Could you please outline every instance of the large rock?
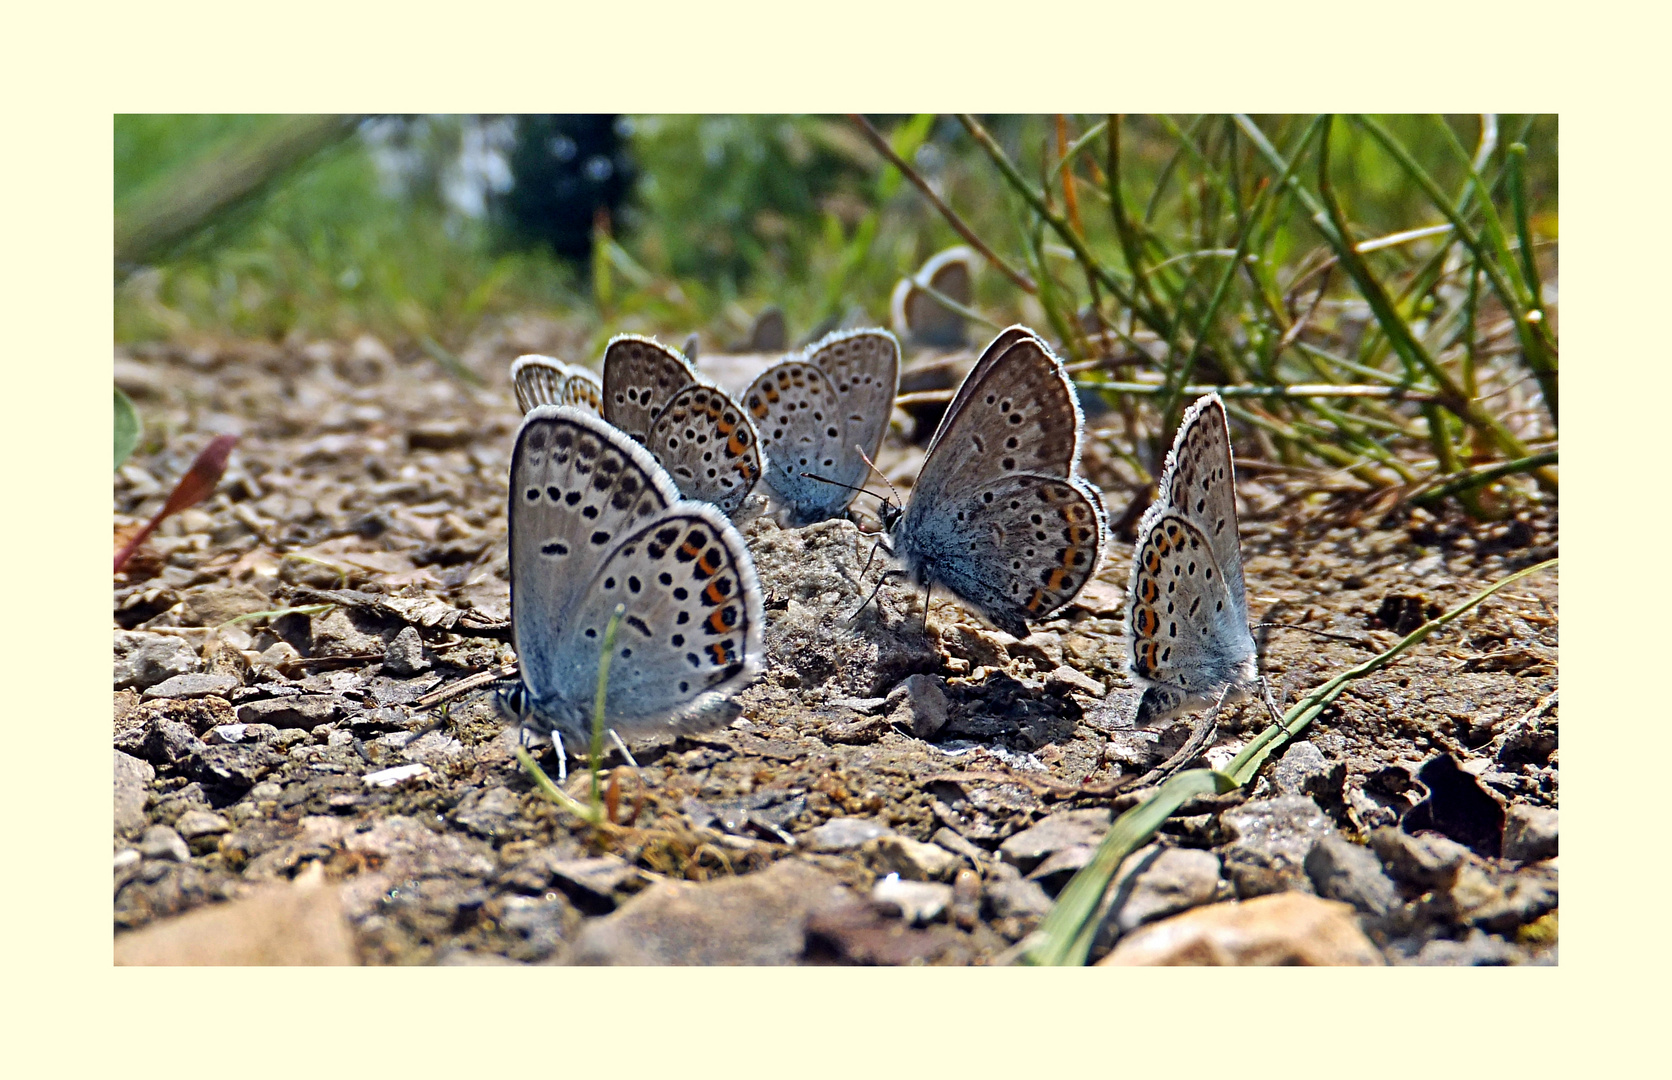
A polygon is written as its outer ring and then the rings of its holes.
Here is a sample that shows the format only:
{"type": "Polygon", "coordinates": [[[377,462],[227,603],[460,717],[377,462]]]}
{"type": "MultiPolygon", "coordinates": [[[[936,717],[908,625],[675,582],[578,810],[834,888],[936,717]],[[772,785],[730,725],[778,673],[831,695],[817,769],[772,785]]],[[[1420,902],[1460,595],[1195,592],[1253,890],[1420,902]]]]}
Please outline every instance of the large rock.
{"type": "Polygon", "coordinates": [[[1371,966],[1385,963],[1381,955],[1360,928],[1349,905],[1297,892],[1204,906],[1138,929],[1124,938],[1099,964],[1111,966],[1371,966]]]}
{"type": "Polygon", "coordinates": [[[114,754],[114,832],[125,835],[136,833],[145,826],[147,820],[144,812],[149,786],[155,776],[155,769],[148,762],[116,750],[114,754]]]}
{"type": "Polygon", "coordinates": [[[117,937],[113,948],[116,965],[181,966],[230,965],[242,966],[351,965],[358,963],[349,926],[343,916],[336,889],[323,884],[296,884],[271,888],[245,899],[207,906],[117,937]]]}
{"type": "Polygon", "coordinates": [[[671,881],[658,882],[610,915],[587,922],[576,939],[570,959],[575,964],[614,965],[787,965],[799,962],[806,948],[806,923],[815,912],[853,902],[853,897],[832,875],[797,860],[787,858],[758,873],[701,884],[671,881]]]}

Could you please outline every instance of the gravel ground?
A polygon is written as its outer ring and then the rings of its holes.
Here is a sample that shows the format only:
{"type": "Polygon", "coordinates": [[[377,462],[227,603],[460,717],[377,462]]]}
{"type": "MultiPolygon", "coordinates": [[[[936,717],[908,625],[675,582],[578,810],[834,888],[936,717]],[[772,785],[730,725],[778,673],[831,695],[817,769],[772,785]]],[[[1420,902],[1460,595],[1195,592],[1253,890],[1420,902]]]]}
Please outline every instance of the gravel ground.
{"type": "MultiPolygon", "coordinates": [[[[519,419],[504,368],[521,351],[583,357],[581,336],[562,325],[523,320],[487,333],[462,354],[490,385],[466,389],[420,357],[397,357],[377,341],[167,343],[118,352],[115,373],[165,447],[141,450],[114,478],[117,534],[145,520],[213,434],[242,436],[215,496],[167,522],[114,585],[115,927],[119,962],[987,964],[1006,960],[1136,793],[1118,790],[1181,747],[1189,727],[1132,728],[1137,691],[1123,671],[1122,602],[1131,548],[1121,543],[1075,606],[1019,642],[937,596],[925,622],[921,596],[894,586],[850,623],[876,576],[869,538],[848,521],[786,531],[762,515],[742,524],[766,592],[768,668],[729,729],[633,749],[641,770],[605,758],[616,824],[593,831],[535,792],[485,691],[461,694],[440,711],[413,707],[420,695],[510,662],[504,504],[511,439],[519,419]]],[[[1532,575],[1379,674],[1357,682],[1245,792],[1188,805],[1119,874],[1093,957],[1108,963],[1553,964],[1557,901],[1557,578],[1532,575]]],[[[1331,631],[1344,641],[1278,628],[1261,631],[1262,669],[1290,700],[1502,575],[1558,553],[1555,503],[1525,503],[1493,525],[1393,506],[1340,482],[1248,465],[1238,478],[1246,575],[1253,615],[1331,631]]],[[[1086,466],[1118,519],[1133,489],[1107,429],[1093,431],[1086,466]]],[[[1205,756],[1220,766],[1268,721],[1253,704],[1230,711],[1205,756]]],[[[922,454],[896,430],[878,464],[905,488],[922,454]]],[[[579,767],[566,786],[584,799],[590,776],[579,767]]]]}

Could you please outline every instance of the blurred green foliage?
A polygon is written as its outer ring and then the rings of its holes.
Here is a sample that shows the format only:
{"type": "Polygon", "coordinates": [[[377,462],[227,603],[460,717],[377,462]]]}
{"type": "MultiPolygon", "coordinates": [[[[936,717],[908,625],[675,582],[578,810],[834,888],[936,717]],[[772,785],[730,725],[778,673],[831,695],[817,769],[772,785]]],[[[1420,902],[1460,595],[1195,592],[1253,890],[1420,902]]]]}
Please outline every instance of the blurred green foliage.
{"type": "MultiPolygon", "coordinates": [[[[463,141],[461,117],[434,117],[399,129],[407,167],[399,184],[378,166],[373,139],[355,138],[326,153],[168,260],[124,280],[115,300],[118,341],[208,332],[280,338],[289,333],[344,335],[366,329],[401,343],[429,338],[455,348],[492,315],[532,309],[581,319],[601,335],[621,327],[673,334],[700,326],[724,338],[769,302],[785,309],[794,337],[855,306],[883,322],[893,282],[958,237],[917,192],[875,154],[845,117],[749,116],[633,117],[631,141],[641,180],[591,267],[574,268],[539,250],[513,250],[487,217],[458,212],[444,198],[447,172],[463,141]]],[[[1261,169],[1245,139],[1227,156],[1223,144],[1239,139],[1226,117],[1132,117],[1123,126],[1122,186],[1138,215],[1174,249],[1217,248],[1261,169]]],[[[905,157],[991,245],[1019,262],[1032,243],[1021,201],[995,179],[992,165],[951,117],[873,117],[905,157]]],[[[267,121],[247,116],[117,116],[115,126],[116,208],[187,161],[267,121]]],[[[1334,141],[1331,171],[1348,215],[1365,236],[1433,224],[1436,216],[1391,158],[1357,129],[1343,126],[1334,141]]],[[[1503,141],[1529,130],[1528,198],[1554,235],[1556,118],[1501,117],[1503,141]]],[[[1036,188],[1056,159],[1052,116],[1005,116],[982,121],[1036,188]]],[[[1463,168],[1435,135],[1435,118],[1400,116],[1385,120],[1446,190],[1458,190],[1463,168]]],[[[1279,266],[1301,258],[1320,244],[1303,207],[1285,200],[1275,212],[1263,257],[1279,266]]],[[[999,274],[978,275],[977,306],[1000,320],[1040,314],[999,274]]],[[[1089,245],[1117,250],[1107,196],[1084,188],[1077,213],[1089,245]]],[[[1086,299],[1074,265],[1048,237],[1041,249],[1057,285],[1086,299]]],[[[1475,146],[1480,120],[1465,116],[1447,120],[1463,146],[1475,146]]],[[[1277,145],[1306,118],[1258,118],[1277,145]]],[[[1065,127],[1072,140],[1106,118],[1070,116],[1065,127]]],[[[1083,155],[1102,167],[1105,143],[1096,138],[1083,155]]],[[[1212,258],[1200,258],[1204,281],[1215,270],[1212,258]]],[[[1372,258],[1396,261],[1409,257],[1397,251],[1372,258]]]]}

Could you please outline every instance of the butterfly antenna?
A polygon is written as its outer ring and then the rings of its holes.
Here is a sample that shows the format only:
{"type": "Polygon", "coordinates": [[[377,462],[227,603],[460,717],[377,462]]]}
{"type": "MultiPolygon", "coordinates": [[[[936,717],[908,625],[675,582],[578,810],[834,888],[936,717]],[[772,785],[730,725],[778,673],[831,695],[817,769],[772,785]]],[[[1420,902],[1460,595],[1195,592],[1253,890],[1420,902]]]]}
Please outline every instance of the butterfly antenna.
{"type": "Polygon", "coordinates": [[[892,501],[895,505],[904,506],[904,501],[898,491],[887,477],[878,468],[863,448],[856,443],[854,448],[874,474],[888,486],[893,496],[893,500],[883,500],[887,502],[892,501]]]}

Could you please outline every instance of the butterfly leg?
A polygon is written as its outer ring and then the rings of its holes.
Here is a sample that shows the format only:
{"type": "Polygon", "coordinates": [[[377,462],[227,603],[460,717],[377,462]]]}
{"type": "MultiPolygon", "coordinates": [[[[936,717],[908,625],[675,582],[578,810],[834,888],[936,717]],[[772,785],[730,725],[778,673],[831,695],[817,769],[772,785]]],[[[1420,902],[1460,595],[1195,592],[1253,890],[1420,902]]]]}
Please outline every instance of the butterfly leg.
{"type": "Polygon", "coordinates": [[[846,620],[851,623],[856,620],[866,607],[870,605],[877,596],[890,577],[906,577],[905,571],[896,569],[887,571],[880,577],[878,585],[862,604],[846,620]]]}
{"type": "Polygon", "coordinates": [[[555,728],[551,733],[551,741],[556,755],[558,771],[558,782],[560,786],[566,782],[567,772],[567,754],[560,734],[555,728]]]}
{"type": "Polygon", "coordinates": [[[608,730],[609,737],[622,755],[626,763],[632,767],[635,771],[639,771],[639,765],[624,742],[614,728],[608,730]]]}

